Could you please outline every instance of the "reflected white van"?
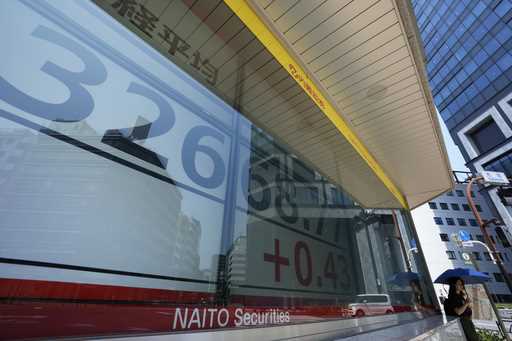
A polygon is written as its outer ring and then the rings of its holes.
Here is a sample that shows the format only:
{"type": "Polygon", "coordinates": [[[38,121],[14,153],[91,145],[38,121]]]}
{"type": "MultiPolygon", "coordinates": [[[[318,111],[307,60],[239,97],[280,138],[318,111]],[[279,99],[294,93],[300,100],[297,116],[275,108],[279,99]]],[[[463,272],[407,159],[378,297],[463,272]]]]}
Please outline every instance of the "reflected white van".
{"type": "Polygon", "coordinates": [[[348,307],[352,310],[352,315],[358,317],[366,316],[370,315],[389,314],[394,312],[393,308],[391,304],[389,295],[385,294],[361,294],[356,296],[355,303],[351,303],[348,307]]]}

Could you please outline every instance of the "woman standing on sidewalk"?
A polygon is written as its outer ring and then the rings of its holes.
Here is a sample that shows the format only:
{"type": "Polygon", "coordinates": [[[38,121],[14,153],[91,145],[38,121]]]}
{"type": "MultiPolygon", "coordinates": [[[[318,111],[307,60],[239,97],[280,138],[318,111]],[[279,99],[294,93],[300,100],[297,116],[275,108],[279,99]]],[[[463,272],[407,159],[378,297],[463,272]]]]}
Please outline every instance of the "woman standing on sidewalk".
{"type": "Polygon", "coordinates": [[[476,332],[474,325],[471,319],[472,315],[472,303],[465,289],[463,280],[458,277],[450,278],[449,286],[450,285],[448,297],[444,303],[444,307],[446,315],[459,317],[463,329],[467,340],[471,341],[480,339],[476,332]]]}

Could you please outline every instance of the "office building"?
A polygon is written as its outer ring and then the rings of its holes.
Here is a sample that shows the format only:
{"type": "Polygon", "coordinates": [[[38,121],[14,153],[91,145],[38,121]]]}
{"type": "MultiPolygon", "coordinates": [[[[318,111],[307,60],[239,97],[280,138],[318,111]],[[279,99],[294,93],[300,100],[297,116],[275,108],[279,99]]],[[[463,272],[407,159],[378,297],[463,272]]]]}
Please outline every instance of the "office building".
{"type": "MultiPolygon", "coordinates": [[[[484,236],[470,207],[466,195],[467,183],[462,179],[467,178],[468,173],[462,172],[456,172],[457,176],[455,189],[448,192],[413,210],[412,215],[418,234],[419,240],[424,250],[431,278],[435,279],[447,269],[458,268],[473,268],[472,260],[464,253],[470,255],[477,264],[478,270],[491,276],[491,281],[487,284],[490,292],[496,302],[512,302],[512,297],[501,273],[492,256],[483,245],[475,243],[470,247],[461,247],[457,241],[460,237],[460,230],[468,233],[471,240],[484,242],[484,236]]],[[[512,255],[509,243],[502,230],[491,224],[487,229],[491,240],[494,244],[498,252],[498,256],[508,272],[512,271],[512,255]]],[[[489,220],[493,218],[493,214],[485,199],[481,194],[477,186],[473,185],[470,194],[482,219],[489,220]]],[[[437,296],[447,298],[446,286],[441,284],[434,284],[437,296]]]]}
{"type": "MultiPolygon", "coordinates": [[[[512,178],[512,24],[512,4],[511,0],[492,1],[466,0],[462,1],[428,0],[412,0],[413,5],[424,46],[428,76],[435,102],[440,114],[447,126],[454,141],[458,146],[471,172],[478,173],[485,170],[503,172],[512,178]]],[[[491,189],[487,195],[494,208],[495,215],[499,215],[510,231],[512,225],[511,207],[502,205],[496,189],[491,189]]]]}

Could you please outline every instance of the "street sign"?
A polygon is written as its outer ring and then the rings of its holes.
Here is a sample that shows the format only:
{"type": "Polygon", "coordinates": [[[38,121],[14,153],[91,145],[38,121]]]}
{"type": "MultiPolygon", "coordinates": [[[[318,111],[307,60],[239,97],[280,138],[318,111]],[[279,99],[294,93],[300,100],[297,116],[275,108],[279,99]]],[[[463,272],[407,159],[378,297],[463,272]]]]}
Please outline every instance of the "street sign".
{"type": "Polygon", "coordinates": [[[459,237],[461,241],[465,242],[471,240],[470,234],[466,231],[464,230],[460,230],[458,234],[459,237]]]}
{"type": "Polygon", "coordinates": [[[458,233],[451,233],[450,236],[451,241],[457,244],[459,246],[457,247],[462,247],[462,242],[458,233]]]}
{"type": "Polygon", "coordinates": [[[479,174],[483,177],[485,183],[491,185],[508,185],[509,181],[505,174],[502,172],[483,171],[479,174]]]}
{"type": "Polygon", "coordinates": [[[463,247],[473,247],[473,241],[463,241],[462,244],[463,247]]]}
{"type": "Polygon", "coordinates": [[[465,264],[470,265],[468,264],[472,264],[471,260],[471,256],[467,252],[463,252],[462,254],[462,258],[463,258],[465,264]]]}

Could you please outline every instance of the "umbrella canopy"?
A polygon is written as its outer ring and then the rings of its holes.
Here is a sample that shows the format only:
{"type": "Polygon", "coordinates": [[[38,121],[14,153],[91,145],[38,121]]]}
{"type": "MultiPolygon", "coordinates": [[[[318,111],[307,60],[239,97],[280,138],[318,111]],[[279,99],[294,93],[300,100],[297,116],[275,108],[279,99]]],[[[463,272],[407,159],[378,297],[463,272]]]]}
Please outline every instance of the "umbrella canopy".
{"type": "Polygon", "coordinates": [[[471,269],[460,268],[451,269],[447,270],[440,275],[433,283],[449,284],[451,278],[458,277],[462,278],[465,284],[473,284],[482,283],[492,280],[489,276],[481,272],[476,271],[471,269]]]}
{"type": "Polygon", "coordinates": [[[408,271],[409,272],[400,272],[396,273],[388,279],[387,283],[394,284],[400,286],[409,285],[409,283],[413,280],[419,280],[419,276],[417,273],[408,271]]]}

